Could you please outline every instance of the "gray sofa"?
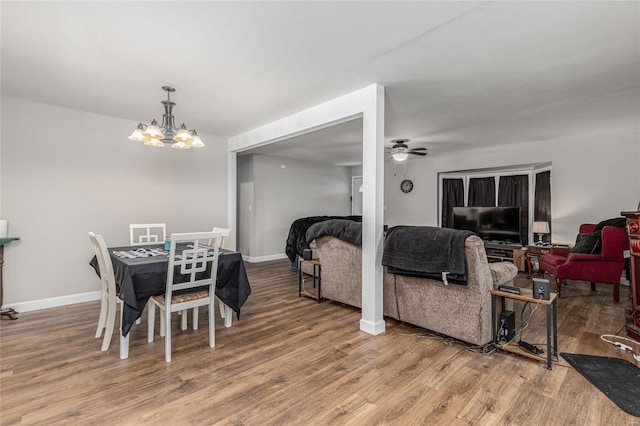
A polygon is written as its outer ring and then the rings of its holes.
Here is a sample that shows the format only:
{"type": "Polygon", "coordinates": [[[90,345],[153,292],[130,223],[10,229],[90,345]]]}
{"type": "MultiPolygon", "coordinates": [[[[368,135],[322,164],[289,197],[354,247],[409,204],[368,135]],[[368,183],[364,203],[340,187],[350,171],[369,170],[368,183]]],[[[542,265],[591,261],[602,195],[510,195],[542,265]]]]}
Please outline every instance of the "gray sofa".
{"type": "MultiPolygon", "coordinates": [[[[467,285],[445,284],[437,280],[388,273],[385,266],[383,281],[383,311],[386,316],[452,337],[472,344],[483,345],[491,341],[491,299],[490,290],[502,284],[512,285],[514,277],[518,274],[517,266],[510,262],[488,263],[483,242],[478,236],[469,236],[465,242],[468,276],[467,285]]],[[[316,239],[317,250],[322,269],[322,297],[349,305],[361,308],[361,247],[341,240],[335,237],[325,235],[316,239]]]]}

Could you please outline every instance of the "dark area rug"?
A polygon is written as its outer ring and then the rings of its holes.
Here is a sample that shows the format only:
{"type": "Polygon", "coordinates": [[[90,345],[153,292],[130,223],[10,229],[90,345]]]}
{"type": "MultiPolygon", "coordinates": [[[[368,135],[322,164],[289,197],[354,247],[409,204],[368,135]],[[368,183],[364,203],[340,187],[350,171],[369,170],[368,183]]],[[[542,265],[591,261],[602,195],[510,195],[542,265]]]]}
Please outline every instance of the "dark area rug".
{"type": "Polygon", "coordinates": [[[640,369],[633,364],[623,359],[617,358],[565,353],[559,354],[591,383],[595,386],[625,412],[636,417],[640,417],[640,369]]]}

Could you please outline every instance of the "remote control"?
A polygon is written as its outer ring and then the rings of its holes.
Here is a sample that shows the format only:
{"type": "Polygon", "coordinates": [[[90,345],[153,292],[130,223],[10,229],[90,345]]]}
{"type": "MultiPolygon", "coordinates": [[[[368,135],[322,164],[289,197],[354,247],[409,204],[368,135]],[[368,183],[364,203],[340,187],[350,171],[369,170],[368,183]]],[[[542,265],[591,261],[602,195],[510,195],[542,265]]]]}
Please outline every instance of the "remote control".
{"type": "Polygon", "coordinates": [[[519,288],[511,286],[504,285],[500,285],[498,288],[498,290],[514,294],[519,294],[521,293],[519,288]]]}

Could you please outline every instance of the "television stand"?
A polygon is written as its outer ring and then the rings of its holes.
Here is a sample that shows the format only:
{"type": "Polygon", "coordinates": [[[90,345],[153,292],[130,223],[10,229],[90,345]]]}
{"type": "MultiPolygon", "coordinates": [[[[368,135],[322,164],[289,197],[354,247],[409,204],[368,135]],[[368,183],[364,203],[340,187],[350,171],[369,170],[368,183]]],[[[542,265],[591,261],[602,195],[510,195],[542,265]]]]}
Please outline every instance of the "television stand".
{"type": "Polygon", "coordinates": [[[484,244],[488,262],[495,262],[506,261],[513,262],[520,272],[525,270],[525,261],[526,247],[516,244],[510,244],[498,242],[485,241],[484,244]]]}

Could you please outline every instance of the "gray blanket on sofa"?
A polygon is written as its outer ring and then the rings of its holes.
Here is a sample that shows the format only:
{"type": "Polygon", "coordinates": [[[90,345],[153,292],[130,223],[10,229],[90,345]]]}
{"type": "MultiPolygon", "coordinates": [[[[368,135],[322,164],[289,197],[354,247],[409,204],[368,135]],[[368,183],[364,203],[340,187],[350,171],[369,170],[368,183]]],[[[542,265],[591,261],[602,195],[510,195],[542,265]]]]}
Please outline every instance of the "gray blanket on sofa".
{"type": "Polygon", "coordinates": [[[420,276],[437,279],[446,283],[467,284],[467,268],[464,244],[467,237],[474,234],[470,231],[456,230],[448,228],[442,228],[422,226],[397,226],[389,229],[386,236],[382,264],[388,267],[390,273],[420,276]],[[443,271],[447,273],[444,280],[442,275],[443,271]]]}
{"type": "Polygon", "coordinates": [[[325,235],[332,236],[355,245],[362,245],[362,223],[341,219],[332,219],[316,223],[310,226],[306,233],[306,240],[308,244],[315,239],[325,235]]]}

